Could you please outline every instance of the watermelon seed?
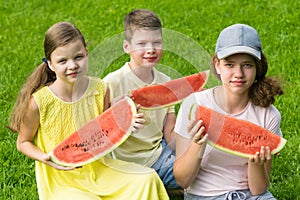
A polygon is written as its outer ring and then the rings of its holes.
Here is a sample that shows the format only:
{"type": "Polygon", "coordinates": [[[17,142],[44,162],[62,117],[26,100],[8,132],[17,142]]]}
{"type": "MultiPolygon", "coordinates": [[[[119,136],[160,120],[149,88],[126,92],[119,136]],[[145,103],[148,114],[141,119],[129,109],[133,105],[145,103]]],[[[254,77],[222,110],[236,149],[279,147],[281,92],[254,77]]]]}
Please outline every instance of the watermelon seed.
{"type": "Polygon", "coordinates": [[[88,151],[89,149],[88,148],[84,148],[84,152],[88,151]]]}

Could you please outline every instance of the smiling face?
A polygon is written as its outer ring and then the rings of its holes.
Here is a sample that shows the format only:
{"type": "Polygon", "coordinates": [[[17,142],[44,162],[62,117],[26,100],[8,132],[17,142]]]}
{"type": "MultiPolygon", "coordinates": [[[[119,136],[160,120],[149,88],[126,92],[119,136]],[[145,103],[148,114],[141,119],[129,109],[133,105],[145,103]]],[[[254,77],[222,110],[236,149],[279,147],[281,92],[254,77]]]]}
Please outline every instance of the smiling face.
{"type": "Polygon", "coordinates": [[[57,81],[74,84],[76,80],[77,81],[81,79],[86,75],[88,66],[88,53],[86,48],[82,42],[81,40],[75,40],[75,41],[63,46],[57,48],[52,52],[50,56],[51,60],[47,62],[50,64],[51,69],[55,72],[57,77],[57,81]]]}
{"type": "Polygon", "coordinates": [[[155,66],[160,60],[162,56],[162,34],[160,29],[154,30],[149,30],[139,29],[134,32],[134,33],[132,38],[130,42],[125,40],[124,43],[124,51],[129,54],[130,54],[130,59],[129,66],[133,69],[139,67],[144,67],[151,68],[155,66]]]}
{"type": "Polygon", "coordinates": [[[224,87],[226,90],[232,93],[243,94],[248,95],[249,90],[250,86],[254,83],[256,75],[256,66],[255,61],[253,57],[247,54],[236,54],[220,60],[219,61],[215,61],[216,72],[219,74],[224,87]]]}

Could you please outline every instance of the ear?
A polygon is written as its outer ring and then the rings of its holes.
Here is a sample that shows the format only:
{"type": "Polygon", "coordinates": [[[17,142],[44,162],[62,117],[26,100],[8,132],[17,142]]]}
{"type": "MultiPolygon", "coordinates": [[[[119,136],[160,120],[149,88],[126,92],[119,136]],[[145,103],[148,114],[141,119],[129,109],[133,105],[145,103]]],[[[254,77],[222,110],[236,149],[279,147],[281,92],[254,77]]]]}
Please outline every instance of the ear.
{"type": "Polygon", "coordinates": [[[219,70],[220,65],[220,61],[216,58],[214,58],[213,63],[216,70],[216,73],[219,74],[220,74],[220,68],[219,70]]]}
{"type": "Polygon", "coordinates": [[[51,65],[51,63],[50,65],[51,61],[47,60],[48,66],[50,69],[50,70],[54,72],[54,70],[51,65]]]}
{"type": "Polygon", "coordinates": [[[124,40],[123,43],[123,49],[125,53],[129,54],[130,52],[130,43],[126,40],[124,40]]]}

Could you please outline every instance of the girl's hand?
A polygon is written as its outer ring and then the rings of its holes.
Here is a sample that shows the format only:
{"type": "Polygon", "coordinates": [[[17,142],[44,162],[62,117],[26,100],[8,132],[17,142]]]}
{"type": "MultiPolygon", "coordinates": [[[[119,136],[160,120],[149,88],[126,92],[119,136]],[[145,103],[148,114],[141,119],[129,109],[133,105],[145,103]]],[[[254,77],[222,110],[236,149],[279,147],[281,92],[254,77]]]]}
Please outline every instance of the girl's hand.
{"type": "Polygon", "coordinates": [[[191,122],[187,129],[189,134],[192,139],[193,142],[199,145],[203,144],[207,139],[207,134],[204,136],[205,127],[202,125],[203,121],[202,120],[196,121],[198,120],[195,120],[191,122]]]}
{"type": "Polygon", "coordinates": [[[257,165],[264,165],[266,162],[271,160],[272,158],[270,150],[271,149],[267,146],[262,146],[260,150],[260,152],[255,152],[257,153],[253,156],[249,158],[249,163],[251,163],[257,165]]]}
{"type": "Polygon", "coordinates": [[[133,116],[134,120],[133,126],[132,127],[132,131],[135,132],[133,133],[138,132],[138,130],[144,127],[144,124],[146,120],[144,118],[144,114],[142,113],[138,113],[133,116]]]}
{"type": "Polygon", "coordinates": [[[193,120],[187,128],[189,134],[193,142],[194,143],[198,145],[199,145],[200,148],[198,153],[198,158],[201,159],[203,158],[203,155],[206,147],[208,135],[206,133],[204,136],[205,127],[201,124],[203,124],[203,121],[202,120],[196,121],[198,120],[193,120]]]}
{"type": "Polygon", "coordinates": [[[67,167],[59,165],[51,161],[51,159],[50,155],[46,154],[45,155],[42,159],[42,162],[53,167],[58,170],[69,171],[67,170],[72,170],[77,169],[72,167],[67,167]]]}

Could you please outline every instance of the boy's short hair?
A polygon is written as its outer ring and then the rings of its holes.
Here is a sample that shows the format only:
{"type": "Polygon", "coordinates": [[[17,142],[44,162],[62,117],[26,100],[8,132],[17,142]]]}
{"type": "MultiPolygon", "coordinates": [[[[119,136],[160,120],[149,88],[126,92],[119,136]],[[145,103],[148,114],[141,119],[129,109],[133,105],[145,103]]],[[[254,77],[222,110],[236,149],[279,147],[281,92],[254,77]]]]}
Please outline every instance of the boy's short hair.
{"type": "Polygon", "coordinates": [[[157,30],[162,28],[161,22],[158,16],[153,12],[149,10],[143,9],[137,9],[127,14],[124,18],[124,31],[125,41],[126,39],[129,43],[130,42],[135,31],[139,29],[152,30],[157,30]]]}

